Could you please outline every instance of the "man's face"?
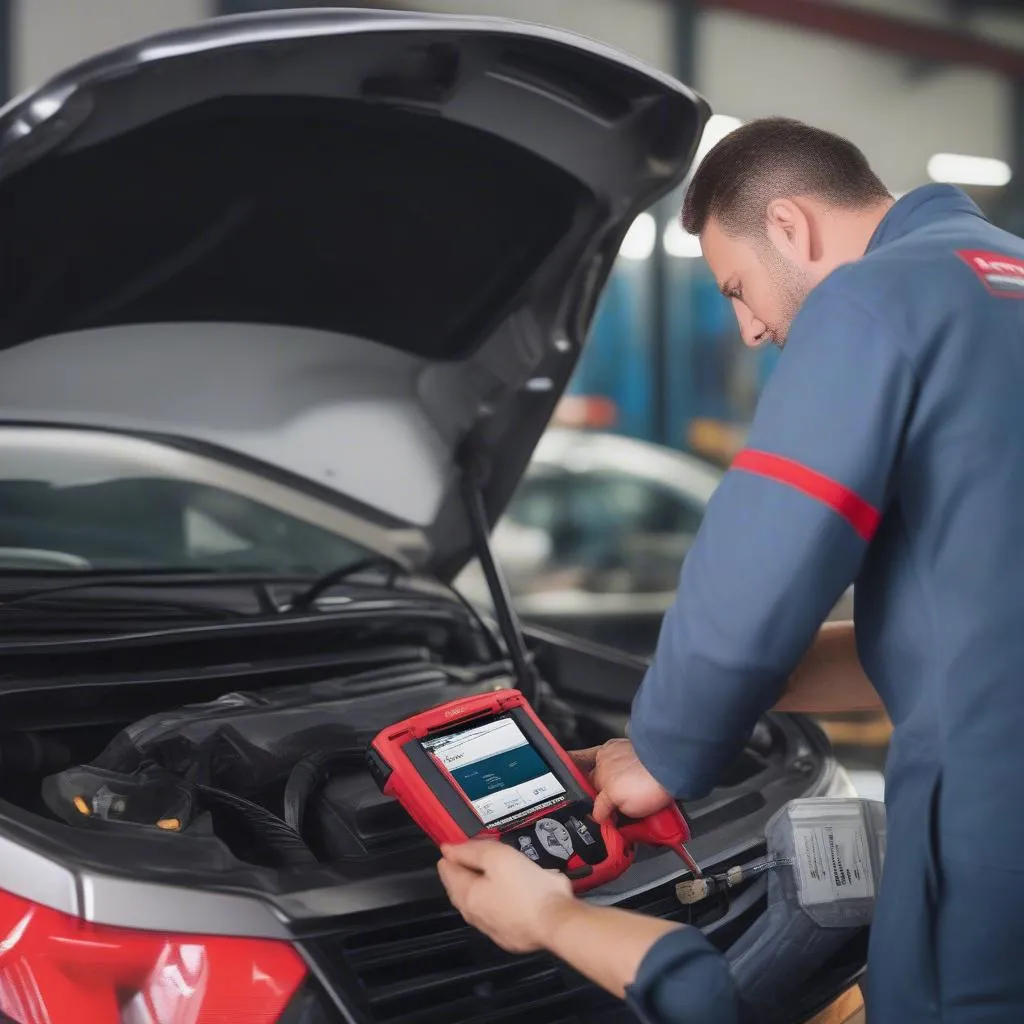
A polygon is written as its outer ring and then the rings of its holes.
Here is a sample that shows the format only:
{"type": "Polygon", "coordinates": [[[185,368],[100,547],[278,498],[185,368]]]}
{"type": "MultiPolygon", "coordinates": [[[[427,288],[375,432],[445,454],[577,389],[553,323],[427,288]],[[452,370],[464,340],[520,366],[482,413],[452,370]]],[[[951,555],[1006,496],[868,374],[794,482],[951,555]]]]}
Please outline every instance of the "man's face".
{"type": "Polygon", "coordinates": [[[701,236],[703,254],[723,293],[732,303],[744,343],[755,348],[767,343],[783,347],[791,322],[814,284],[810,272],[787,258],[765,237],[758,239],[729,236],[715,219],[710,219],[701,236]]]}

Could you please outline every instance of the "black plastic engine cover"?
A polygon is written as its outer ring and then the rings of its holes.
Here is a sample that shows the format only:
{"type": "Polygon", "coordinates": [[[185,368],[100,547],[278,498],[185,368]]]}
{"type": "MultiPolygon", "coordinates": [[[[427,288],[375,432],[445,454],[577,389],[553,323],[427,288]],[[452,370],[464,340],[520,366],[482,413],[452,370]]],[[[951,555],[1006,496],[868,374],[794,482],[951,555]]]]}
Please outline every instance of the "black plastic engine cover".
{"type": "MultiPolygon", "coordinates": [[[[124,729],[95,760],[95,766],[121,772],[131,772],[153,763],[187,781],[213,786],[274,805],[294,765],[309,753],[320,751],[351,751],[361,754],[372,737],[388,723],[456,697],[507,684],[507,679],[492,677],[474,684],[458,683],[444,667],[426,662],[414,662],[361,673],[351,677],[262,691],[229,693],[217,700],[150,716],[124,729]]],[[[280,806],[267,806],[279,814],[280,806]]]]}
{"type": "MultiPolygon", "coordinates": [[[[125,779],[146,778],[156,770],[208,794],[214,792],[249,803],[249,818],[268,813],[322,863],[337,863],[353,871],[395,868],[402,870],[436,861],[437,850],[394,799],[384,796],[365,759],[368,743],[381,729],[437,704],[491,690],[515,686],[503,663],[458,668],[438,663],[424,648],[392,648],[363,654],[374,666],[341,678],[269,689],[228,693],[216,700],[154,714],[123,729],[86,770],[117,773],[125,779]]],[[[576,743],[575,715],[543,682],[534,705],[563,742],[576,743]]],[[[214,821],[215,831],[241,859],[264,864],[266,860],[247,838],[224,826],[220,817],[214,821]]]]}
{"type": "Polygon", "coordinates": [[[354,771],[330,777],[312,806],[306,821],[308,842],[326,862],[351,864],[371,860],[376,867],[406,870],[437,861],[437,848],[412,820],[397,801],[383,794],[368,771],[354,771]]]}

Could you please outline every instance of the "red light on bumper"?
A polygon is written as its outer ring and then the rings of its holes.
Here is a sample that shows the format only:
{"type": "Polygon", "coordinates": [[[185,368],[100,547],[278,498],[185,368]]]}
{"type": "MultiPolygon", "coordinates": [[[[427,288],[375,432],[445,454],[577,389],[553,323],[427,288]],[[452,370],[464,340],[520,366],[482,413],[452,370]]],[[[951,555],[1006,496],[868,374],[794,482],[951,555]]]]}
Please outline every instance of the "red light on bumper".
{"type": "Polygon", "coordinates": [[[307,973],[304,962],[290,944],[271,940],[209,936],[191,936],[97,926],[0,891],[0,1013],[18,1024],[247,1024],[275,1024],[307,973]]]}

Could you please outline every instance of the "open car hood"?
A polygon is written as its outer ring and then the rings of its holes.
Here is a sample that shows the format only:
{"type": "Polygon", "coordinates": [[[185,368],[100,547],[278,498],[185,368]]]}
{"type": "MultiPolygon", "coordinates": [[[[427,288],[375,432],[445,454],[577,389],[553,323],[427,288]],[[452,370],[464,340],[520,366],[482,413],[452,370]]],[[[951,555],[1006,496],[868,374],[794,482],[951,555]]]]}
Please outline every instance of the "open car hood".
{"type": "Polygon", "coordinates": [[[0,415],[7,423],[73,425],[124,432],[186,448],[311,492],[398,536],[410,564],[450,579],[472,554],[472,537],[460,495],[464,458],[471,453],[491,523],[505,507],[572,371],[621,240],[636,214],[683,181],[710,111],[705,101],[679,83],[601,45],[561,32],[497,19],[321,9],[220,19],[146,40],[85,62],[10,103],[0,117],[0,415]]]}

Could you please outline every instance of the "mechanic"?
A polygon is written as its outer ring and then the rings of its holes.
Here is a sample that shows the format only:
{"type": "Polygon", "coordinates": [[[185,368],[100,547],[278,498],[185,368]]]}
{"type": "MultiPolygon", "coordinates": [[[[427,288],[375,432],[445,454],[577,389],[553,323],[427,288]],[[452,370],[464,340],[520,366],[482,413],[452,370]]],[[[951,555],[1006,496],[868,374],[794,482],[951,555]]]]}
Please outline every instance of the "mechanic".
{"type": "MultiPolygon", "coordinates": [[[[760,400],[746,443],[713,497],[664,621],[655,657],[633,704],[629,736],[594,751],[594,778],[603,814],[612,806],[632,816],[705,794],[740,751],[759,715],[773,706],[812,712],[842,708],[848,682],[861,708],[872,683],[895,725],[886,772],[888,848],[872,933],[867,982],[868,1018],[875,1024],[1024,1021],[1024,863],[1024,817],[1015,810],[1024,759],[1024,241],[991,225],[965,193],[949,185],[924,185],[894,202],[859,150],[842,138],[790,120],[768,119],[743,125],[716,145],[696,171],[684,201],[683,226],[700,237],[705,259],[734,307],[745,343],[786,346],[760,400]],[[818,629],[839,595],[856,580],[855,628],[818,629]]],[[[719,985],[714,959],[688,929],[646,935],[647,952],[605,932],[580,932],[571,947],[556,926],[530,934],[616,992],[630,990],[650,1021],[734,1020],[734,1004],[701,1019],[690,1012],[709,976],[719,985]],[[606,943],[606,960],[596,963],[595,943],[606,943]]],[[[552,887],[505,869],[501,886],[488,885],[494,851],[451,852],[442,870],[458,906],[500,942],[516,935],[515,924],[550,906],[552,887]]]]}

